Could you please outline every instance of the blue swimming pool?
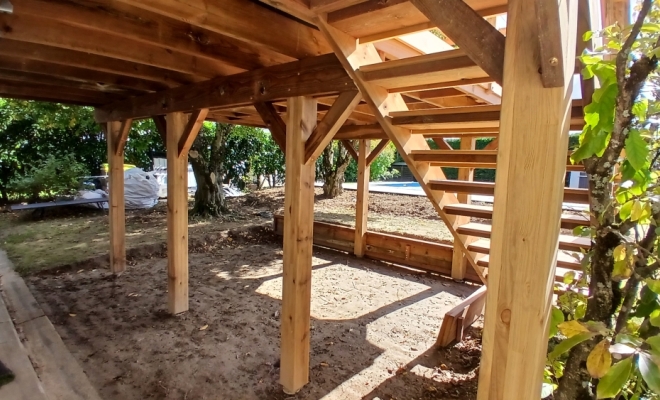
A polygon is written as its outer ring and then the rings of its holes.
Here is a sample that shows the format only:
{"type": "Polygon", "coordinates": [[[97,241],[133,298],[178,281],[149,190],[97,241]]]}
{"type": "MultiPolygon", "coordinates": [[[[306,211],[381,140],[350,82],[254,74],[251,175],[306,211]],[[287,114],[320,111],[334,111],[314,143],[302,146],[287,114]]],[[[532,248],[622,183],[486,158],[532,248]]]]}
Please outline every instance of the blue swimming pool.
{"type": "Polygon", "coordinates": [[[417,182],[373,182],[370,184],[374,185],[391,187],[412,188],[421,188],[420,184],[417,182]]]}

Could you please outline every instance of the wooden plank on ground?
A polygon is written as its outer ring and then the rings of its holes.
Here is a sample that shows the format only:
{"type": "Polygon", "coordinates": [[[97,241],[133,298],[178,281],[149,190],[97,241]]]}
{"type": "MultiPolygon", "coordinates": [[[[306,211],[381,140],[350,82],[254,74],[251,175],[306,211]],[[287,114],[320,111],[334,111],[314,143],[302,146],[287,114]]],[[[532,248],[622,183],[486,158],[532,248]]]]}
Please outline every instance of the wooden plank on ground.
{"type": "Polygon", "coordinates": [[[309,380],[310,342],[310,320],[312,257],[314,214],[314,192],[315,164],[305,164],[305,144],[315,128],[317,120],[317,101],[309,97],[293,97],[287,101],[287,131],[284,228],[281,330],[281,356],[280,381],[286,394],[293,394],[299,391],[309,380]]]}
{"type": "Polygon", "coordinates": [[[167,191],[168,195],[167,202],[168,211],[167,218],[168,283],[168,309],[171,314],[177,314],[187,311],[189,307],[188,266],[188,157],[179,157],[179,144],[183,136],[187,123],[187,117],[182,113],[171,113],[166,116],[167,140],[167,166],[168,174],[167,191]]]}

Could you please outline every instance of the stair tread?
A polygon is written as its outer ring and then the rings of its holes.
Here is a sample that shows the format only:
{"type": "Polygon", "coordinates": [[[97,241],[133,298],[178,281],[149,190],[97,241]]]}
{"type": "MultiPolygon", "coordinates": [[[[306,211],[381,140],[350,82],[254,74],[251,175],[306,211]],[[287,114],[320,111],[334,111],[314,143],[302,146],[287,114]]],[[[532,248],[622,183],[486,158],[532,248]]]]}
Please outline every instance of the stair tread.
{"type": "MultiPolygon", "coordinates": [[[[487,195],[494,196],[495,183],[491,182],[482,182],[451,180],[432,180],[428,182],[428,184],[432,190],[444,191],[471,194],[487,195]]],[[[588,204],[589,198],[587,189],[573,188],[564,188],[564,201],[567,202],[588,204]]]]}
{"type": "MultiPolygon", "coordinates": [[[[573,271],[577,271],[581,272],[581,269],[579,267],[580,264],[575,260],[575,267],[571,267],[567,268],[563,266],[560,266],[560,261],[559,256],[561,253],[560,251],[558,254],[558,264],[556,268],[555,275],[555,282],[563,282],[564,275],[569,272],[573,271]]],[[[488,268],[489,260],[489,256],[487,255],[482,256],[477,262],[478,265],[485,268],[488,268]]]]}
{"type": "MultiPolygon", "coordinates": [[[[393,125],[411,129],[425,129],[436,128],[453,129],[476,128],[499,128],[501,105],[484,105],[482,106],[456,107],[452,108],[414,110],[391,112],[389,115],[390,121],[393,125]]],[[[581,101],[574,101],[571,110],[571,119],[570,123],[571,129],[580,129],[584,124],[583,112],[581,101]]]]}
{"type": "MultiPolygon", "coordinates": [[[[421,162],[428,162],[432,165],[443,167],[476,168],[495,169],[497,164],[497,150],[440,150],[434,149],[432,150],[411,150],[410,155],[413,160],[421,162]]],[[[575,170],[579,171],[584,170],[583,164],[572,164],[570,160],[570,154],[567,157],[567,170],[571,171],[575,170]]]]}
{"type": "Polygon", "coordinates": [[[404,88],[414,86],[434,85],[466,79],[487,78],[487,74],[468,57],[462,49],[452,50],[406,58],[362,66],[359,70],[364,80],[389,89],[404,88]]]}
{"type": "MultiPolygon", "coordinates": [[[[591,241],[589,238],[572,236],[571,235],[559,234],[559,249],[573,251],[578,251],[582,248],[589,248],[591,245],[591,241]]],[[[492,226],[490,225],[472,222],[462,225],[457,228],[457,232],[460,234],[485,238],[490,238],[492,226]]]]}
{"type": "MultiPolygon", "coordinates": [[[[448,214],[466,216],[484,219],[492,219],[493,210],[492,206],[479,205],[459,203],[447,205],[442,209],[448,214]]],[[[561,227],[564,229],[572,229],[578,226],[583,226],[588,225],[590,221],[589,218],[583,215],[569,214],[562,214],[561,219],[561,227]]]]}

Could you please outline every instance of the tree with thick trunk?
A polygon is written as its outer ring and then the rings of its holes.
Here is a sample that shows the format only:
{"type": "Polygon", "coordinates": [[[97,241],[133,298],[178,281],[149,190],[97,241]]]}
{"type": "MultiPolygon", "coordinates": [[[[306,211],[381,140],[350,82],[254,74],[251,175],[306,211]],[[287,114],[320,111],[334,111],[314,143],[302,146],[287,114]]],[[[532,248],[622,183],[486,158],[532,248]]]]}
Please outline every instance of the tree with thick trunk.
{"type": "Polygon", "coordinates": [[[189,153],[189,158],[197,184],[194,206],[191,212],[194,215],[216,217],[227,211],[225,198],[222,184],[225,173],[224,164],[226,149],[226,139],[233,129],[233,125],[220,123],[216,123],[215,130],[211,132],[200,132],[189,153]]]}
{"type": "Polygon", "coordinates": [[[323,178],[323,193],[325,197],[333,198],[338,196],[343,193],[343,189],[342,185],[345,179],[345,173],[351,159],[351,157],[347,150],[337,141],[333,141],[325,148],[320,159],[320,165],[318,165],[318,174],[323,178]]]}
{"type": "Polygon", "coordinates": [[[650,124],[658,116],[657,93],[640,95],[649,82],[657,78],[659,35],[657,30],[659,10],[653,6],[653,0],[644,0],[635,23],[630,29],[608,28],[603,34],[606,44],[601,55],[582,55],[586,78],[597,76],[601,86],[594,92],[593,102],[584,108],[586,125],[581,136],[580,146],[572,156],[573,161],[584,163],[589,182],[591,226],[583,231],[592,237],[592,247],[585,257],[585,275],[574,283],[572,277],[567,279],[569,291],[559,296],[559,321],[553,316],[552,328],[556,328],[565,338],[551,348],[549,368],[558,379],[554,400],[590,400],[598,398],[620,398],[622,391],[627,391],[626,399],[644,397],[653,394],[660,395],[660,336],[660,299],[660,262],[658,256],[658,231],[655,227],[660,226],[660,205],[658,201],[657,162],[660,152],[657,144],[657,130],[650,124]],[[616,58],[607,57],[608,51],[616,53],[616,58]],[[556,368],[557,359],[564,368],[556,368]],[[579,292],[587,287],[588,295],[579,292]]]}

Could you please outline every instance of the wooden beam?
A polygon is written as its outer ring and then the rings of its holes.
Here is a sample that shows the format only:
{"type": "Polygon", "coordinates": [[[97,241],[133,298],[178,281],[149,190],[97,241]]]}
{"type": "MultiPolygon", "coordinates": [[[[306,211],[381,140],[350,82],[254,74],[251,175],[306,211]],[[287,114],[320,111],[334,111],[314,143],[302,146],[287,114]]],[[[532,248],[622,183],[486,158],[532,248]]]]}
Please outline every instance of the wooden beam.
{"type": "Polygon", "coordinates": [[[314,24],[314,19],[315,15],[309,7],[309,0],[259,0],[263,3],[289,14],[298,19],[306,22],[312,25],[314,24]]]}
{"type": "Polygon", "coordinates": [[[436,145],[437,145],[440,150],[452,150],[454,149],[450,146],[448,144],[445,140],[444,138],[438,138],[434,137],[432,139],[436,145]]]}
{"type": "Polygon", "coordinates": [[[227,77],[218,78],[207,81],[121,101],[96,110],[95,117],[98,122],[130,118],[144,118],[171,112],[191,112],[196,109],[207,108],[227,108],[286,99],[288,96],[333,94],[349,90],[355,90],[354,84],[334,55],[329,54],[303,60],[247,72],[227,77]]]}
{"type": "Polygon", "coordinates": [[[386,139],[387,135],[379,124],[369,124],[365,125],[343,125],[335,135],[335,140],[369,139],[386,139]]]}
{"type": "Polygon", "coordinates": [[[167,201],[168,206],[167,223],[168,281],[168,309],[171,314],[178,314],[189,310],[188,264],[188,157],[180,157],[178,147],[186,128],[187,120],[183,113],[168,113],[166,117],[167,139],[167,169],[168,175],[167,190],[168,194],[167,201]]]}
{"type": "Polygon", "coordinates": [[[258,102],[253,105],[270,131],[274,141],[278,144],[282,152],[286,154],[286,125],[275,108],[272,102],[258,102]]]}
{"type": "Polygon", "coordinates": [[[355,161],[359,161],[359,154],[358,154],[350,140],[341,140],[341,142],[347,150],[348,152],[355,161]]]}
{"type": "Polygon", "coordinates": [[[109,2],[96,0],[69,0],[65,1],[35,0],[23,0],[15,5],[15,13],[21,15],[30,15],[58,20],[67,24],[137,41],[193,56],[217,61],[242,70],[250,70],[272,65],[293,61],[294,59],[276,52],[205,29],[116,1],[109,2]]]}
{"type": "Polygon", "coordinates": [[[246,42],[261,46],[296,59],[302,59],[329,53],[331,49],[318,31],[293,19],[265,7],[257,2],[241,0],[189,1],[169,0],[119,0],[119,1],[206,29],[246,42]]]}
{"type": "Polygon", "coordinates": [[[365,2],[367,0],[309,0],[310,5],[310,9],[317,13],[327,13],[349,7],[361,3],[365,2]]]}
{"type": "MultiPolygon", "coordinates": [[[[507,49],[504,67],[505,80],[500,128],[497,172],[489,263],[488,287],[478,396],[479,400],[525,400],[539,397],[547,351],[548,318],[552,301],[565,174],[573,75],[564,76],[564,87],[544,88],[538,72],[538,25],[535,14],[529,12],[528,0],[510,0],[506,44],[507,49]]],[[[564,71],[574,71],[577,23],[577,2],[560,2],[561,37],[564,71]]]]}
{"type": "Polygon", "coordinates": [[[317,121],[315,100],[308,97],[296,97],[288,99],[287,108],[287,131],[285,197],[282,304],[281,323],[281,357],[280,380],[286,394],[294,394],[304,386],[309,380],[310,338],[310,318],[314,205],[314,193],[315,165],[304,163],[305,143],[312,133],[317,121]]]}
{"type": "Polygon", "coordinates": [[[166,120],[165,116],[161,115],[157,115],[152,117],[157,130],[163,142],[163,145],[166,149],[167,143],[167,135],[166,120]]]}
{"type": "Polygon", "coordinates": [[[124,152],[125,144],[128,138],[132,123],[132,119],[128,119],[121,122],[121,128],[119,134],[119,136],[116,141],[115,154],[118,156],[124,156],[124,152]]]}
{"type": "Polygon", "coordinates": [[[420,91],[441,89],[467,85],[472,85],[486,83],[490,83],[495,80],[491,77],[481,77],[479,78],[460,79],[442,82],[436,82],[427,84],[407,85],[406,86],[388,89],[389,93],[403,93],[415,91],[420,91]]]}
{"type": "Polygon", "coordinates": [[[371,145],[370,140],[363,139],[359,141],[358,161],[357,188],[356,213],[354,251],[355,256],[361,258],[365,255],[366,249],[367,217],[368,213],[369,192],[370,168],[368,161],[371,151],[371,145]]]}
{"type": "Polygon", "coordinates": [[[367,166],[370,166],[373,162],[382,152],[387,146],[390,142],[390,140],[386,138],[387,139],[381,139],[377,146],[372,150],[371,151],[367,158],[367,166]]]}
{"type": "Polygon", "coordinates": [[[477,64],[491,77],[498,83],[502,85],[503,79],[504,51],[505,38],[502,34],[462,0],[445,0],[441,2],[434,0],[411,0],[413,4],[433,22],[477,64]]]}
{"type": "Polygon", "coordinates": [[[0,79],[0,96],[11,98],[16,98],[31,99],[35,100],[40,99],[52,99],[51,101],[58,102],[58,100],[75,102],[81,104],[92,106],[106,104],[117,99],[117,95],[81,89],[23,82],[19,82],[0,79]]]}
{"type": "Polygon", "coordinates": [[[69,25],[59,21],[28,15],[3,14],[0,17],[0,26],[4,27],[2,35],[4,38],[93,54],[174,71],[181,73],[204,78],[235,74],[243,70],[211,60],[199,58],[175,51],[116,36],[111,36],[106,33],[69,25]]]}
{"type": "Polygon", "coordinates": [[[32,43],[22,42],[0,38],[0,56],[17,58],[24,62],[31,60],[41,62],[29,64],[32,71],[68,76],[131,87],[153,91],[161,90],[202,80],[189,75],[164,69],[103,56],[32,43]],[[72,74],[63,74],[60,69],[54,69],[53,65],[57,66],[66,66],[78,69],[72,74]],[[104,73],[103,78],[94,78],[93,72],[104,73]]]}
{"type": "Polygon", "coordinates": [[[201,109],[199,110],[195,110],[190,116],[187,124],[178,144],[178,156],[187,159],[187,155],[201,128],[208,114],[209,109],[201,109]]]}
{"type": "Polygon", "coordinates": [[[539,40],[541,71],[541,77],[544,87],[563,87],[564,83],[564,76],[563,63],[559,61],[563,59],[561,37],[561,30],[558,4],[556,0],[535,0],[536,17],[539,25],[538,40],[539,40]]]}
{"type": "Polygon", "coordinates": [[[305,163],[314,163],[333,138],[361,100],[361,95],[359,90],[342,92],[320,122],[306,143],[305,158],[305,163]]]}
{"type": "Polygon", "coordinates": [[[121,155],[117,154],[116,150],[122,130],[122,122],[116,121],[107,123],[106,136],[108,160],[109,195],[108,204],[109,204],[110,258],[110,269],[112,273],[119,274],[125,271],[126,267],[125,201],[124,196],[124,161],[123,152],[121,155]]]}

